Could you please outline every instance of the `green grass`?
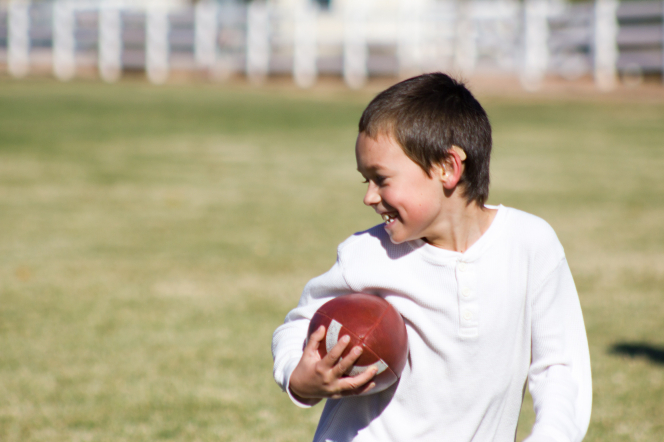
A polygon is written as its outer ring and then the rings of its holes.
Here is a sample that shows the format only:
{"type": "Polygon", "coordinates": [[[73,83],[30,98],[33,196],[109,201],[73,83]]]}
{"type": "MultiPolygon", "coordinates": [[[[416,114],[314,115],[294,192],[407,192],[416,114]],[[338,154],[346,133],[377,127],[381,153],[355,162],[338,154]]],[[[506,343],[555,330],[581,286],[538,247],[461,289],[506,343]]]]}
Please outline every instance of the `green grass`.
{"type": "MultiPolygon", "coordinates": [[[[364,187],[355,169],[353,149],[357,120],[370,94],[330,94],[208,86],[153,87],[142,83],[98,84],[0,80],[0,441],[305,441],[311,438],[321,406],[306,411],[293,407],[271,378],[270,336],[296,302],[304,283],[333,264],[337,244],[351,233],[381,221],[361,203],[364,187]]],[[[664,431],[664,245],[664,103],[488,98],[484,101],[496,133],[491,202],[514,206],[542,216],[554,226],[565,248],[580,292],[591,348],[595,396],[588,441],[659,441],[664,431]]],[[[519,430],[521,440],[533,418],[527,398],[519,430]]]]}

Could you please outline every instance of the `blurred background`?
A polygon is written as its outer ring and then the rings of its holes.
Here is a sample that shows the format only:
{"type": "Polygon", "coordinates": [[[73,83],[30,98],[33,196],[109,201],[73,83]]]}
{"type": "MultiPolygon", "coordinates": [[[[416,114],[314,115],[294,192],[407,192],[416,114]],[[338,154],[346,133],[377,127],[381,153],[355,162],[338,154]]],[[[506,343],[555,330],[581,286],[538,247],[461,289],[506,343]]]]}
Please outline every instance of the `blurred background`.
{"type": "Polygon", "coordinates": [[[99,77],[109,82],[117,81],[125,72],[144,72],[153,84],[184,76],[221,80],[240,75],[260,84],[270,75],[290,76],[299,87],[312,87],[320,76],[341,77],[350,88],[361,88],[370,77],[402,77],[435,70],[454,71],[461,76],[482,75],[518,77],[523,88],[537,91],[546,75],[571,81],[590,75],[601,90],[613,90],[619,75],[629,84],[638,84],[646,77],[661,77],[664,67],[663,2],[650,0],[632,1],[605,0],[587,1],[546,0],[277,0],[245,2],[229,0],[192,2],[184,0],[66,0],[44,1],[13,0],[0,3],[0,60],[12,76],[20,78],[35,72],[51,72],[64,82],[78,76],[99,77]]]}
{"type": "MultiPolygon", "coordinates": [[[[272,380],[271,337],[309,279],[328,270],[336,258],[336,246],[348,236],[382,221],[361,203],[365,188],[355,166],[354,145],[360,113],[375,94],[409,75],[440,69],[464,79],[488,111],[494,132],[490,203],[512,206],[545,218],[559,234],[577,284],[589,337],[594,383],[594,409],[586,441],[662,441],[664,430],[664,171],[663,1],[395,1],[145,2],[16,1],[0,3],[0,441],[311,441],[322,406],[305,411],[293,406],[272,380]]],[[[523,440],[534,420],[531,399],[526,395],[516,440],[523,440]]]]}

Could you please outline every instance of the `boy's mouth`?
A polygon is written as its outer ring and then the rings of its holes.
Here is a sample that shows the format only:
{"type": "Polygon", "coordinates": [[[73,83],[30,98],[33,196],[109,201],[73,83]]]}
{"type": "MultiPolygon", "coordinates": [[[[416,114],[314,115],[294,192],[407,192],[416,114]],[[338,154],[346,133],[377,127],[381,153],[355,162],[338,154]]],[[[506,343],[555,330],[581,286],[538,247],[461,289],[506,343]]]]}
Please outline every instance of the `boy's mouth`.
{"type": "Polygon", "coordinates": [[[383,220],[384,221],[386,225],[388,225],[392,223],[396,220],[397,216],[397,214],[395,213],[385,213],[381,215],[383,220]]]}

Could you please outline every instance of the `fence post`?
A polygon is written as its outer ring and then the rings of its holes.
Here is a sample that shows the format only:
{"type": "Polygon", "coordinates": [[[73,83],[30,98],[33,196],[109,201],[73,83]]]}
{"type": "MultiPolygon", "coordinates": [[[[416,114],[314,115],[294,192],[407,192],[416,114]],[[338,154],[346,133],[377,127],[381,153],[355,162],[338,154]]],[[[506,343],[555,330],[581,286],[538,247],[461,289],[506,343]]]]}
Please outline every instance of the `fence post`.
{"type": "Polygon", "coordinates": [[[307,3],[296,7],[294,17],[295,21],[294,44],[293,72],[295,83],[300,87],[305,88],[310,87],[315,83],[317,75],[317,16],[316,11],[312,5],[307,3]]]}
{"type": "Polygon", "coordinates": [[[154,2],[147,8],[146,27],[146,65],[147,75],[150,81],[155,84],[162,84],[166,82],[169,72],[169,44],[168,39],[169,31],[168,14],[165,7],[155,2],[154,2]]]}
{"type": "Polygon", "coordinates": [[[368,73],[367,62],[368,54],[366,38],[366,19],[368,2],[347,2],[345,11],[343,61],[343,73],[346,84],[350,87],[356,89],[362,87],[366,81],[368,73]]]}
{"type": "Polygon", "coordinates": [[[455,47],[454,50],[454,63],[456,68],[463,74],[470,74],[474,71],[477,59],[477,52],[476,31],[473,14],[474,2],[470,0],[457,0],[456,5],[455,47]]]}
{"type": "Polygon", "coordinates": [[[64,81],[70,80],[74,77],[76,69],[75,54],[76,49],[75,34],[75,13],[73,5],[67,0],[59,0],[53,3],[53,70],[55,75],[59,80],[64,81]]]}
{"type": "Polygon", "coordinates": [[[99,12],[98,65],[99,72],[102,79],[107,82],[115,82],[120,78],[122,67],[121,57],[122,51],[122,36],[121,13],[118,7],[107,3],[100,4],[99,12]]]}
{"type": "Polygon", "coordinates": [[[594,51],[594,73],[596,86],[601,90],[606,91],[611,90],[616,87],[617,79],[617,61],[618,57],[617,38],[618,29],[617,16],[618,0],[595,0],[594,51]]]}
{"type": "Polygon", "coordinates": [[[398,33],[397,52],[399,76],[403,78],[418,74],[422,72],[422,31],[424,24],[422,19],[423,11],[423,5],[421,0],[399,0],[397,12],[398,33]]]}
{"type": "Polygon", "coordinates": [[[206,70],[209,74],[216,64],[217,48],[218,10],[216,3],[209,1],[199,1],[195,6],[195,58],[196,64],[199,69],[206,70]]]}
{"type": "Polygon", "coordinates": [[[247,9],[247,40],[246,73],[251,82],[259,84],[263,82],[267,76],[269,68],[270,46],[269,12],[267,4],[262,1],[255,1],[250,3],[247,9]]]}
{"type": "Polygon", "coordinates": [[[14,0],[9,3],[8,12],[8,69],[11,75],[15,77],[23,77],[28,74],[30,61],[29,56],[30,47],[29,26],[29,2],[20,0],[14,0]]]}
{"type": "Polygon", "coordinates": [[[523,66],[521,74],[521,82],[523,87],[527,90],[533,91],[539,89],[547,69],[549,56],[548,41],[549,32],[548,19],[548,5],[547,0],[526,0],[525,5],[524,18],[525,22],[524,39],[524,55],[523,66]]]}

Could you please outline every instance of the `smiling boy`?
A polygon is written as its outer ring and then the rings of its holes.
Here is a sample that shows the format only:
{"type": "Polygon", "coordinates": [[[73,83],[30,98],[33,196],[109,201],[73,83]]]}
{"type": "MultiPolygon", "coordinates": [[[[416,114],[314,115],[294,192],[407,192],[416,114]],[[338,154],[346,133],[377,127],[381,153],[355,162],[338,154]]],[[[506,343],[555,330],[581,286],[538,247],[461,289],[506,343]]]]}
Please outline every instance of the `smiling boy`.
{"type": "Polygon", "coordinates": [[[299,302],[273,336],[274,378],[298,406],[307,407],[328,398],[313,441],[513,441],[527,380],[532,395],[537,420],[527,441],[582,441],[588,426],[592,395],[588,346],[577,292],[561,245],[551,227],[538,217],[504,206],[487,206],[492,129],[485,112],[466,87],[440,72],[412,78],[395,85],[378,95],[362,114],[355,151],[358,169],[368,186],[363,202],[381,216],[385,223],[350,237],[339,246],[337,262],[328,272],[308,282],[299,302]],[[410,357],[399,382],[384,392],[370,394],[374,372],[370,370],[351,378],[344,375],[363,351],[355,347],[349,358],[339,358],[349,340],[343,339],[322,359],[316,350],[326,331],[322,327],[305,343],[309,322],[316,309],[331,298],[354,292],[372,293],[392,303],[406,320],[410,357]]]}

